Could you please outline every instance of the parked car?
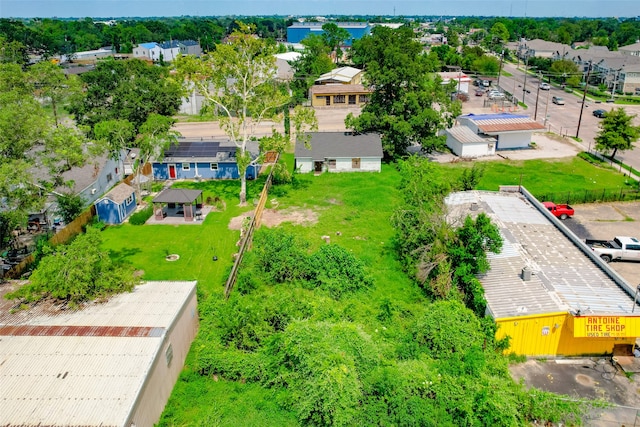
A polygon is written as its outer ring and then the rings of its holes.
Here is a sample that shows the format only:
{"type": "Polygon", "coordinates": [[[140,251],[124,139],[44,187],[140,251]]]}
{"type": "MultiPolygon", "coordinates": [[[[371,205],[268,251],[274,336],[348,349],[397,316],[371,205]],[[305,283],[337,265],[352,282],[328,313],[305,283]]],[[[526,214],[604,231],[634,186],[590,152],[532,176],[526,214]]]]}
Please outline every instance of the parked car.
{"type": "Polygon", "coordinates": [[[552,98],[552,102],[555,104],[560,105],[565,105],[565,103],[564,98],[557,96],[553,96],[552,98]]]}
{"type": "Polygon", "coordinates": [[[541,82],[539,88],[542,90],[550,90],[551,88],[550,84],[549,84],[545,82],[541,82]]]}
{"type": "Polygon", "coordinates": [[[612,240],[590,240],[588,239],[584,242],[593,249],[592,250],[598,254],[603,261],[608,262],[615,260],[628,261],[640,261],[640,242],[637,238],[631,237],[617,236],[612,240]]]}
{"type": "Polygon", "coordinates": [[[606,117],[607,113],[607,111],[602,109],[597,109],[593,111],[593,114],[595,117],[602,118],[606,117]]]}
{"type": "Polygon", "coordinates": [[[485,93],[485,91],[481,89],[477,89],[475,92],[475,95],[478,96],[483,96],[485,93]]]}
{"type": "Polygon", "coordinates": [[[552,214],[558,218],[563,220],[570,217],[574,215],[575,211],[572,207],[566,204],[556,204],[552,202],[543,202],[543,204],[552,214]]]}
{"type": "Polygon", "coordinates": [[[488,98],[491,99],[501,99],[505,98],[505,95],[503,93],[496,90],[492,91],[491,90],[488,94],[488,98]]]}
{"type": "Polygon", "coordinates": [[[490,85],[490,81],[488,80],[482,80],[482,86],[487,87],[491,86],[490,85]]]}

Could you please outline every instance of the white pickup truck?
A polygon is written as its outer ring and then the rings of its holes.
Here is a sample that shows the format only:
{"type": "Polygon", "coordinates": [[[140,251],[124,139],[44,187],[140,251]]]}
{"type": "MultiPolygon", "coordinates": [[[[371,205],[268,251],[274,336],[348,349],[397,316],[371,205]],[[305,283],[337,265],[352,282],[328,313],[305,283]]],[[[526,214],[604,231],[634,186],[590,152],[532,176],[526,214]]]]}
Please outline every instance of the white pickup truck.
{"type": "Polygon", "coordinates": [[[624,261],[640,261],[640,240],[633,237],[617,236],[612,240],[594,240],[586,239],[585,243],[606,262],[609,262],[617,260],[624,261]]]}

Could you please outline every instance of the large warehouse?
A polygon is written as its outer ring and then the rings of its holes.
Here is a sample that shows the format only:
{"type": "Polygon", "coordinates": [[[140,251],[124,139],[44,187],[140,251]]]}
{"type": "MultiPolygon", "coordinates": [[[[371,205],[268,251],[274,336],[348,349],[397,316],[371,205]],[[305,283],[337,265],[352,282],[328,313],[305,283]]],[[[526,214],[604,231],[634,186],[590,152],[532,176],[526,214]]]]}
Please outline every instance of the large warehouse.
{"type": "Polygon", "coordinates": [[[504,187],[500,192],[471,191],[452,194],[446,199],[452,221],[482,212],[486,213],[499,228],[503,239],[503,248],[500,254],[489,254],[491,270],[479,278],[484,288],[488,314],[493,317],[499,326],[496,338],[511,337],[509,352],[530,356],[570,356],[616,354],[631,354],[636,338],[640,336],[640,308],[634,306],[635,289],[599,258],[523,187],[504,187]]]}
{"type": "Polygon", "coordinates": [[[134,292],[117,295],[105,303],[95,303],[76,311],[41,304],[34,308],[11,313],[8,307],[13,303],[2,298],[9,289],[1,289],[0,300],[0,426],[95,426],[150,427],[157,423],[182,368],[198,326],[196,282],[148,282],[135,288],[134,292]]]}
{"type": "MultiPolygon", "coordinates": [[[[290,43],[299,43],[309,35],[312,34],[322,35],[325,31],[321,28],[327,22],[295,22],[287,28],[287,41],[290,43]]],[[[352,44],[352,40],[359,39],[370,34],[371,28],[369,24],[365,22],[334,22],[338,27],[347,30],[349,33],[351,38],[344,41],[344,45],[349,46],[352,44]]]]}

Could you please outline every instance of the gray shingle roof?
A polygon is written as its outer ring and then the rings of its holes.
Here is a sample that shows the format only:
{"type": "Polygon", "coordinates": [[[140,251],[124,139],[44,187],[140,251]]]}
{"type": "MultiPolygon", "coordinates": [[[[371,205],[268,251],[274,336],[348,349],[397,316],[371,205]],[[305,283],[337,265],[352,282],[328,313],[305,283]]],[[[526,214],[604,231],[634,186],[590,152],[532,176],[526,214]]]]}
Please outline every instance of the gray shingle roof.
{"type": "Polygon", "coordinates": [[[123,182],[117,185],[110,191],[104,197],[108,198],[117,204],[120,204],[133,194],[135,190],[130,186],[123,182]]]}
{"type": "Polygon", "coordinates": [[[350,132],[318,132],[314,133],[310,133],[311,137],[310,143],[311,147],[308,150],[301,141],[296,141],[295,158],[307,158],[311,157],[314,161],[322,161],[327,158],[350,157],[367,157],[382,158],[383,156],[381,137],[380,134],[371,133],[363,134],[354,134],[350,132]]]}

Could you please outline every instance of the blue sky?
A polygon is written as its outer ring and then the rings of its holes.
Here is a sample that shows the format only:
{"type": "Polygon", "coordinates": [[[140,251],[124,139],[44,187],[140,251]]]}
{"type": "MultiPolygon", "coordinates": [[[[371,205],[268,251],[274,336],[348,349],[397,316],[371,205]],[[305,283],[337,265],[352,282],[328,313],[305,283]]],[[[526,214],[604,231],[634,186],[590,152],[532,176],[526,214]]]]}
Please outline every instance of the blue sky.
{"type": "Polygon", "coordinates": [[[336,15],[416,15],[491,16],[567,17],[625,17],[640,16],[640,0],[585,0],[581,1],[523,0],[352,0],[189,0],[0,0],[0,18],[13,17],[133,17],[168,16],[267,15],[336,15]]]}

